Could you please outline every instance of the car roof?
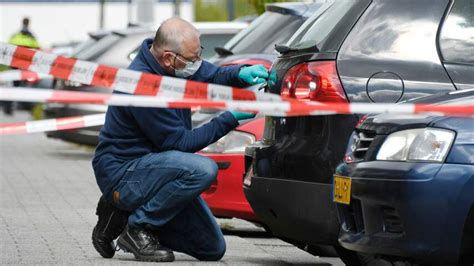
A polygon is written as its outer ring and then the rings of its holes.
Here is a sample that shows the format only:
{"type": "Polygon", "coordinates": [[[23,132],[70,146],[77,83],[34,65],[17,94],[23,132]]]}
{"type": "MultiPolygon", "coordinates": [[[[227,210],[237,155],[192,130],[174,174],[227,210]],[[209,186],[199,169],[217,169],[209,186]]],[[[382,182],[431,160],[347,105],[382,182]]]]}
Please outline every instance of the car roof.
{"type": "Polygon", "coordinates": [[[206,33],[204,34],[212,33],[221,34],[225,33],[234,34],[247,27],[249,23],[241,22],[193,22],[192,25],[196,27],[201,33],[206,33]]]}
{"type": "Polygon", "coordinates": [[[138,27],[131,27],[123,29],[110,31],[113,33],[117,35],[123,36],[139,34],[151,33],[154,31],[150,28],[146,27],[141,27],[136,26],[138,27]]]}

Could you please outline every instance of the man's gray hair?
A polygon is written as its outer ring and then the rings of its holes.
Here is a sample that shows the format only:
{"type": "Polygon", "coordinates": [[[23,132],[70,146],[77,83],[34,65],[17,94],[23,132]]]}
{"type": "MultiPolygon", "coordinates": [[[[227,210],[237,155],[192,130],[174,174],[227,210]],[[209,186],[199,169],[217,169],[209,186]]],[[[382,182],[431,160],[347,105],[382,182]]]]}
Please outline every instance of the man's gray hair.
{"type": "Polygon", "coordinates": [[[171,18],[166,20],[161,24],[156,33],[153,43],[154,49],[169,50],[179,53],[181,53],[183,40],[188,34],[192,33],[199,34],[199,32],[193,25],[186,21],[179,18],[171,18]]]}

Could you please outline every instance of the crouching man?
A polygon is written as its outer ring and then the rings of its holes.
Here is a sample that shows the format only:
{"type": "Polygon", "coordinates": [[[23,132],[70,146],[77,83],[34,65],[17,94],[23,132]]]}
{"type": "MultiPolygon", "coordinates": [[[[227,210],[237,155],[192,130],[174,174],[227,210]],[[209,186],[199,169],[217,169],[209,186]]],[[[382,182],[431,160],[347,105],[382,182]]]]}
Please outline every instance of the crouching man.
{"type": "MultiPolygon", "coordinates": [[[[220,229],[205,202],[201,199],[200,194],[208,188],[217,176],[217,167],[215,161],[193,153],[216,141],[238,125],[238,120],[252,118],[253,114],[237,112],[224,112],[205,125],[195,129],[191,129],[191,111],[187,109],[178,109],[123,107],[110,106],[107,111],[105,123],[100,133],[99,142],[92,162],[98,185],[103,194],[97,206],[98,222],[93,231],[92,239],[95,248],[103,257],[110,258],[114,256],[115,248],[112,241],[118,237],[117,244],[120,249],[133,253],[137,260],[154,261],[174,261],[173,251],[186,253],[200,260],[220,260],[225,253],[226,245],[220,229]]],[[[129,67],[133,70],[206,82],[242,87],[264,82],[268,75],[263,65],[218,67],[201,59],[202,48],[200,44],[199,33],[190,23],[177,18],[173,18],[164,22],[159,28],[154,39],[145,39],[138,54],[129,67]]]]}

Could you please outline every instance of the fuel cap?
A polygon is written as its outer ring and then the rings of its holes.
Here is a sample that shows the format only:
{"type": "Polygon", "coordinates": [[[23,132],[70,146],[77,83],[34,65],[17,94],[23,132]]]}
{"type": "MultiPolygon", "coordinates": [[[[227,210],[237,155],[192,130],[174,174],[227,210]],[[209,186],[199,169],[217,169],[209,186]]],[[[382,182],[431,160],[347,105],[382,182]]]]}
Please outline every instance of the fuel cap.
{"type": "Polygon", "coordinates": [[[382,103],[393,103],[398,102],[401,98],[404,92],[404,84],[402,79],[396,73],[390,72],[379,72],[372,75],[369,79],[367,83],[367,93],[369,97],[373,102],[382,103]]]}

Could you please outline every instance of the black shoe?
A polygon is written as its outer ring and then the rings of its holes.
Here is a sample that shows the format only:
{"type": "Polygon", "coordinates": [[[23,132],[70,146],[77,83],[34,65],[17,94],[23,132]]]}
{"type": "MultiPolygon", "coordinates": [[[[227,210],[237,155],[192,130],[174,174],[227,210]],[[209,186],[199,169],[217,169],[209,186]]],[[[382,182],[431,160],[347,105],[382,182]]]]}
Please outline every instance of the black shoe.
{"type": "Polygon", "coordinates": [[[126,226],[129,214],[127,211],[120,210],[112,204],[106,201],[103,195],[99,200],[96,211],[96,213],[98,216],[98,221],[96,225],[93,230],[92,237],[92,242],[94,247],[101,256],[105,258],[112,258],[115,253],[115,247],[113,241],[115,239],[119,236],[126,226]]]}
{"type": "Polygon", "coordinates": [[[142,261],[167,262],[171,262],[175,260],[174,255],[172,251],[168,249],[161,245],[152,232],[141,228],[131,228],[127,226],[127,227],[117,240],[117,244],[123,251],[133,253],[136,259],[142,261]]]}

